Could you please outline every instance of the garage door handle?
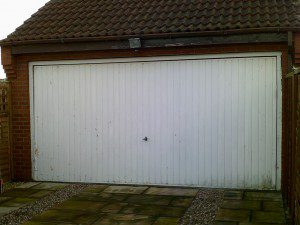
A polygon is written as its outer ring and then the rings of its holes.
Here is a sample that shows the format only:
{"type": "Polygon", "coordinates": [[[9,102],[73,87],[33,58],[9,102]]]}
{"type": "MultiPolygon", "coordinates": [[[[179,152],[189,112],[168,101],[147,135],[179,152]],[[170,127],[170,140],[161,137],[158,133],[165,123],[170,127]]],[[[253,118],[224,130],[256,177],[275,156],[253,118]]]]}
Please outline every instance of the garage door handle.
{"type": "Polygon", "coordinates": [[[148,137],[146,137],[142,140],[144,141],[148,141],[148,137]]]}

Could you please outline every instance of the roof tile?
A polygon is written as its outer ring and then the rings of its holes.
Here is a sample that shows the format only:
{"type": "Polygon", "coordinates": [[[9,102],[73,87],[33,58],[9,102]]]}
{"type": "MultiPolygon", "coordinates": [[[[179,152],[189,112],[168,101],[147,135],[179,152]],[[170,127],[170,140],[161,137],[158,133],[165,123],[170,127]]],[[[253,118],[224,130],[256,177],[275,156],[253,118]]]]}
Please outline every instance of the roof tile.
{"type": "Polygon", "coordinates": [[[274,28],[295,29],[300,28],[300,7],[299,0],[217,0],[213,1],[201,0],[90,0],[51,0],[13,33],[8,36],[4,41],[8,43],[23,41],[32,41],[56,39],[79,38],[104,38],[110,36],[119,37],[132,35],[137,36],[142,35],[198,32],[236,30],[243,30],[247,33],[247,29],[254,28],[274,28]]]}

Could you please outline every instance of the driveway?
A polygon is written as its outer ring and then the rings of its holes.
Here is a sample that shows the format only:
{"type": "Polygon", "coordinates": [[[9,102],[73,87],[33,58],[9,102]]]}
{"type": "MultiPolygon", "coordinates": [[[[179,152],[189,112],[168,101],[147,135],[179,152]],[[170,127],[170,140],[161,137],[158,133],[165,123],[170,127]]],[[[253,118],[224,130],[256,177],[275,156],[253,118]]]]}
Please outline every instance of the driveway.
{"type": "Polygon", "coordinates": [[[281,193],[274,191],[258,191],[226,190],[166,187],[113,185],[93,185],[52,183],[30,182],[8,191],[0,196],[0,224],[19,224],[23,222],[26,225],[75,225],[120,224],[124,225],[129,224],[161,224],[165,225],[182,224],[246,225],[255,224],[268,224],[285,225],[285,215],[281,193]]]}
{"type": "MultiPolygon", "coordinates": [[[[29,221],[25,223],[26,225],[45,224],[53,224],[57,225],[62,224],[66,225],[77,224],[87,225],[108,224],[165,224],[177,224],[188,208],[199,190],[192,188],[174,188],[139,186],[93,185],[86,188],[78,194],[61,203],[56,205],[34,217],[29,221]]],[[[27,202],[33,201],[39,196],[41,197],[48,192],[50,192],[56,188],[61,188],[60,185],[56,187],[50,183],[42,183],[24,188],[20,188],[12,190],[2,196],[10,196],[5,206],[13,206],[12,202],[20,201],[20,196],[27,202]],[[37,188],[48,187],[52,188],[42,190],[37,188]]],[[[17,206],[19,208],[22,204],[17,206]]]]}
{"type": "Polygon", "coordinates": [[[33,204],[43,198],[49,196],[53,194],[57,191],[69,185],[61,183],[48,183],[32,182],[28,182],[7,191],[6,191],[0,195],[0,224],[2,224],[1,218],[9,213],[11,213],[16,210],[18,210],[28,205],[33,204]]]}

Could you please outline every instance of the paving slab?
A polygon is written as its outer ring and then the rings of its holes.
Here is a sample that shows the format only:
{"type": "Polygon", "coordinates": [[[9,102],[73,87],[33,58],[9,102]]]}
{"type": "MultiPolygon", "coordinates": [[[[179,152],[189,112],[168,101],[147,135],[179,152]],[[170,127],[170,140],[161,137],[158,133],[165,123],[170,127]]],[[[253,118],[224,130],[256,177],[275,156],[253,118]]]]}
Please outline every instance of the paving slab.
{"type": "Polygon", "coordinates": [[[82,196],[75,196],[69,199],[69,200],[74,201],[82,201],[97,202],[103,202],[108,200],[106,199],[104,199],[98,196],[84,196],[80,195],[82,196]]]}
{"type": "Polygon", "coordinates": [[[3,215],[8,213],[19,208],[20,207],[2,207],[1,205],[0,210],[0,214],[2,214],[3,215]]]}
{"type": "Polygon", "coordinates": [[[26,222],[21,225],[78,225],[77,223],[73,223],[63,222],[62,223],[58,222],[42,222],[32,221],[28,221],[30,222],[26,222]]]}
{"type": "Polygon", "coordinates": [[[248,210],[239,210],[225,209],[221,208],[218,212],[216,217],[216,221],[220,221],[237,222],[249,222],[250,218],[250,214],[248,210]]]}
{"type": "Polygon", "coordinates": [[[74,210],[87,211],[95,212],[100,211],[101,208],[105,206],[105,203],[101,202],[80,201],[75,201],[69,200],[54,207],[54,209],[55,209],[74,210]]]}
{"type": "Polygon", "coordinates": [[[39,190],[39,191],[28,196],[28,197],[33,198],[42,198],[49,195],[53,193],[55,191],[47,190],[39,190]]]}
{"type": "Polygon", "coordinates": [[[42,182],[28,182],[24,183],[14,188],[19,189],[19,188],[24,189],[31,188],[41,183],[42,182]]]}
{"type": "Polygon", "coordinates": [[[95,197],[100,196],[100,193],[94,192],[90,192],[85,190],[83,191],[76,196],[89,197],[95,197]]]}
{"type": "Polygon", "coordinates": [[[64,222],[78,224],[87,225],[91,224],[99,218],[99,215],[93,212],[81,210],[63,210],[59,209],[59,210],[52,209],[47,211],[46,211],[34,218],[33,218],[32,222],[38,222],[41,224],[44,222],[48,222],[50,221],[56,224],[61,223],[66,223],[64,222]]]}
{"type": "Polygon", "coordinates": [[[24,197],[25,198],[33,194],[38,192],[40,190],[34,189],[30,189],[32,188],[27,189],[23,189],[19,188],[20,189],[12,189],[5,192],[1,194],[1,197],[22,197],[20,198],[24,197]]]}
{"type": "Polygon", "coordinates": [[[194,196],[198,193],[199,189],[187,188],[172,188],[156,187],[152,187],[148,189],[145,194],[152,195],[163,195],[180,196],[194,196]]]}
{"type": "Polygon", "coordinates": [[[33,198],[14,198],[10,200],[5,202],[0,205],[2,207],[21,207],[33,202],[37,200],[33,198]]]}
{"type": "Polygon", "coordinates": [[[111,193],[128,194],[140,194],[144,192],[149,187],[141,186],[109,186],[103,191],[106,193],[111,193]]]}
{"type": "Polygon", "coordinates": [[[101,212],[106,213],[117,213],[123,208],[129,204],[126,203],[113,203],[109,204],[105,206],[101,209],[101,212]]]}
{"type": "Polygon", "coordinates": [[[81,193],[94,193],[98,194],[96,193],[101,193],[102,191],[108,187],[110,186],[106,185],[94,185],[92,186],[87,188],[81,193]]]}
{"type": "Polygon", "coordinates": [[[284,223],[277,224],[279,223],[273,224],[275,223],[257,223],[253,222],[255,223],[252,222],[250,223],[240,223],[237,225],[286,225],[285,223],[283,224],[284,223]]]}
{"type": "Polygon", "coordinates": [[[130,206],[126,206],[121,212],[121,213],[130,214],[146,215],[153,216],[157,216],[176,217],[180,217],[184,214],[186,209],[181,207],[160,206],[158,206],[152,205],[154,206],[146,205],[128,205],[130,206]]]}
{"type": "Polygon", "coordinates": [[[101,198],[106,201],[124,201],[127,197],[128,199],[128,195],[126,194],[116,194],[106,193],[102,193],[98,196],[101,198]]]}
{"type": "Polygon", "coordinates": [[[282,196],[280,192],[272,191],[245,191],[244,194],[239,196],[236,191],[229,191],[231,192],[221,204],[221,208],[217,214],[217,225],[227,222],[230,224],[232,221],[233,223],[240,222],[238,225],[266,225],[285,224],[285,215],[283,205],[282,196]],[[234,199],[237,195],[239,199],[234,199]]]}
{"type": "Polygon", "coordinates": [[[155,221],[153,225],[175,225],[179,223],[180,218],[163,217],[162,217],[159,218],[155,221]]]}
{"type": "Polygon", "coordinates": [[[138,225],[149,225],[153,224],[154,220],[155,219],[146,215],[142,215],[126,214],[107,214],[100,218],[91,225],[95,225],[114,224],[131,225],[135,224],[138,225]]]}
{"type": "Polygon", "coordinates": [[[286,222],[285,219],[285,214],[282,212],[271,212],[255,211],[257,212],[253,212],[252,218],[252,222],[259,223],[266,223],[281,224],[286,222]]]}
{"type": "Polygon", "coordinates": [[[284,210],[283,206],[283,202],[279,201],[264,201],[263,204],[263,210],[266,211],[279,211],[283,212],[284,210]]]}
{"type": "Polygon", "coordinates": [[[126,202],[131,203],[139,204],[152,205],[169,205],[173,198],[173,196],[164,196],[146,195],[131,195],[133,196],[129,196],[126,200],[126,202]]]}
{"type": "Polygon", "coordinates": [[[83,201],[100,202],[119,202],[124,201],[127,197],[128,199],[129,194],[119,194],[101,193],[102,194],[94,193],[89,194],[87,193],[82,193],[78,195],[71,198],[70,200],[83,201]]]}
{"type": "Polygon", "coordinates": [[[229,190],[231,191],[226,191],[224,195],[224,199],[227,200],[242,200],[244,195],[244,191],[238,190],[229,190]]]}
{"type": "Polygon", "coordinates": [[[1,203],[5,202],[13,198],[11,197],[0,197],[0,206],[1,204],[1,203]]]}
{"type": "Polygon", "coordinates": [[[189,207],[191,204],[194,198],[192,197],[175,197],[172,201],[170,205],[174,206],[185,207],[189,207]]]}
{"type": "Polygon", "coordinates": [[[262,191],[258,192],[246,192],[245,195],[245,200],[259,200],[276,201],[282,201],[282,196],[280,192],[269,192],[262,191]]]}
{"type": "Polygon", "coordinates": [[[260,201],[256,201],[238,200],[224,200],[222,204],[221,203],[221,208],[232,209],[240,209],[257,210],[262,210],[262,202],[260,201]]]}
{"type": "Polygon", "coordinates": [[[34,189],[39,189],[54,190],[58,190],[62,188],[63,188],[69,184],[63,183],[56,183],[48,182],[44,182],[39,184],[35,186],[34,185],[34,189]]]}

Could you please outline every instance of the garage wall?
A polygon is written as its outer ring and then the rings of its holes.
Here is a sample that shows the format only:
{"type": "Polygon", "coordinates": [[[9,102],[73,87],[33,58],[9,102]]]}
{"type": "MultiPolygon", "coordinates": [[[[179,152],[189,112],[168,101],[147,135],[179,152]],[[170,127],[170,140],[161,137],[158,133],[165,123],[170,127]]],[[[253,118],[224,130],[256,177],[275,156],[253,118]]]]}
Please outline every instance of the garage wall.
{"type": "Polygon", "coordinates": [[[6,183],[6,181],[10,181],[12,177],[11,166],[11,160],[10,133],[10,103],[10,86],[8,82],[5,82],[0,80],[0,179],[3,179],[6,183]]]}
{"type": "Polygon", "coordinates": [[[298,66],[299,68],[300,64],[300,33],[296,33],[294,39],[295,55],[295,62],[296,66],[298,66]]]}
{"type": "MultiPolygon", "coordinates": [[[[298,87],[297,88],[297,140],[297,145],[295,151],[296,149],[295,158],[295,166],[294,170],[295,174],[296,174],[294,180],[295,178],[294,184],[295,182],[294,191],[295,199],[294,201],[295,205],[295,209],[292,209],[295,214],[294,218],[296,225],[300,225],[300,82],[299,75],[300,77],[300,73],[299,71],[296,75],[296,82],[295,82],[298,87]]],[[[295,61],[296,67],[300,68],[300,33],[295,34],[295,61]]]]}
{"type": "Polygon", "coordinates": [[[284,165],[283,184],[283,193],[288,207],[292,216],[292,218],[297,225],[300,223],[300,85],[300,77],[299,79],[300,72],[297,73],[291,73],[286,77],[287,95],[287,100],[284,107],[286,114],[288,118],[286,126],[285,125],[286,132],[290,134],[286,142],[286,151],[283,157],[287,163],[284,165]]]}
{"type": "MultiPolygon", "coordinates": [[[[30,119],[29,86],[29,76],[28,63],[31,61],[38,61],[78,59],[93,59],[119,57],[135,57],[146,56],[169,55],[175,55],[212,54],[242,52],[268,52],[277,51],[282,52],[282,73],[285,74],[287,65],[287,45],[283,44],[266,44],[238,45],[224,45],[188,48],[179,47],[175,48],[153,49],[134,51],[130,50],[114,51],[99,51],[77,52],[42,54],[18,55],[11,55],[9,47],[2,47],[2,64],[5,65],[7,76],[12,83],[12,104],[13,109],[12,116],[13,166],[15,173],[15,178],[21,180],[27,180],[32,178],[31,169],[31,154],[30,131],[30,119]]],[[[283,132],[283,146],[284,148],[285,136],[283,132]]],[[[283,93],[283,102],[285,98],[285,93],[283,93]]],[[[285,115],[283,115],[283,124],[285,120],[285,115]]]]}
{"type": "Polygon", "coordinates": [[[5,182],[11,180],[11,173],[10,168],[11,170],[10,150],[9,131],[9,117],[6,115],[0,115],[0,156],[1,154],[0,161],[0,178],[4,180],[5,182]]]}
{"type": "Polygon", "coordinates": [[[297,87],[298,85],[296,94],[297,96],[297,125],[296,136],[297,134],[296,143],[296,148],[294,149],[295,153],[294,164],[295,166],[294,171],[295,175],[294,180],[294,190],[291,190],[294,192],[295,200],[294,199],[295,209],[293,209],[293,210],[295,214],[294,218],[296,225],[300,225],[300,80],[299,75],[300,77],[300,72],[297,72],[299,73],[295,75],[298,76],[294,79],[297,79],[296,83],[297,87]]]}
{"type": "Polygon", "coordinates": [[[294,67],[299,69],[294,73],[286,74],[286,78],[284,79],[285,99],[283,108],[285,117],[284,129],[284,133],[289,134],[284,140],[283,147],[285,150],[283,153],[283,182],[282,189],[285,200],[290,211],[291,218],[296,225],[300,225],[300,80],[299,76],[300,58],[300,33],[294,33],[294,67]]]}

